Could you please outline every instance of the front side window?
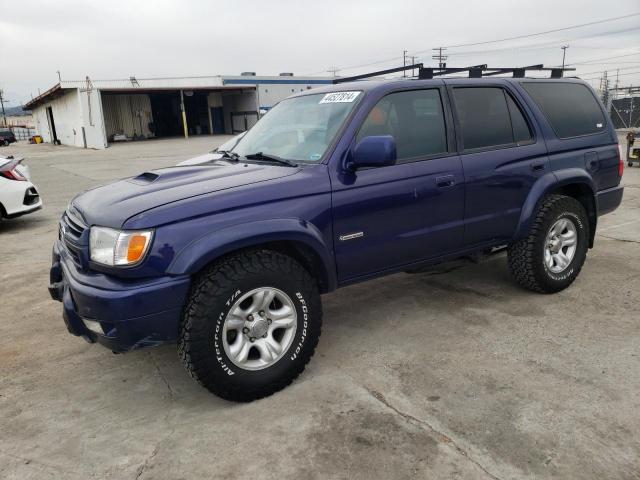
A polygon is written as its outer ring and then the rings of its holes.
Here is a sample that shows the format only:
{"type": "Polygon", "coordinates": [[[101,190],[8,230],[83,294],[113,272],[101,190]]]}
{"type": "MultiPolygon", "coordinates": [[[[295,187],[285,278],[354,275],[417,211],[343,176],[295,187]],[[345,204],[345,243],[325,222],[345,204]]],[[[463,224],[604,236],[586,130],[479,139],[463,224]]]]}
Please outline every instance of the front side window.
{"type": "Polygon", "coordinates": [[[455,105],[462,132],[464,150],[468,150],[513,144],[514,140],[512,127],[506,98],[503,89],[494,87],[474,87],[472,88],[454,88],[454,95],[455,105]]]}
{"type": "Polygon", "coordinates": [[[602,110],[595,97],[587,86],[577,83],[546,81],[548,82],[524,82],[522,85],[538,105],[559,138],[567,138],[598,133],[604,131],[606,123],[602,110]]]}
{"type": "Polygon", "coordinates": [[[249,130],[233,149],[233,152],[241,156],[261,153],[299,162],[319,162],[349,114],[362,96],[362,92],[353,91],[351,92],[335,92],[327,94],[312,94],[286,99],[273,108],[249,130]]]}
{"type": "Polygon", "coordinates": [[[368,115],[358,133],[357,141],[368,136],[389,135],[393,136],[396,142],[397,160],[447,153],[446,129],[441,98],[438,89],[429,89],[398,92],[387,95],[378,102],[368,115]]]}

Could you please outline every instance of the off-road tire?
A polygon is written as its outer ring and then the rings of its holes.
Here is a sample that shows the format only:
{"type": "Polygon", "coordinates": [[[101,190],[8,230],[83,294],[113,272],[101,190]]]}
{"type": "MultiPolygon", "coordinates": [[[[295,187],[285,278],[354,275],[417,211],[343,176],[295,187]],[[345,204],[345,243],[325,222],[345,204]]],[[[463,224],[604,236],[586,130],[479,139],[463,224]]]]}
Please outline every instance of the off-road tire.
{"type": "Polygon", "coordinates": [[[322,309],[317,284],[307,270],[289,256],[271,250],[252,250],[230,257],[208,267],[194,279],[187,302],[184,308],[178,345],[178,351],[183,363],[190,375],[211,392],[227,400],[245,402],[268,396],[288,386],[303,370],[313,355],[321,333],[322,309]],[[253,289],[267,286],[276,288],[287,294],[294,301],[297,314],[297,325],[295,337],[286,354],[274,364],[264,369],[253,371],[237,367],[226,355],[220,337],[225,319],[236,298],[253,289]]]}
{"type": "Polygon", "coordinates": [[[554,194],[545,198],[538,210],[527,237],[511,244],[508,249],[508,264],[512,276],[521,286],[530,290],[542,293],[555,293],[568,287],[576,279],[586,259],[589,237],[589,222],[584,208],[575,198],[554,194]],[[570,218],[577,228],[577,247],[573,258],[565,270],[556,275],[547,268],[544,259],[544,252],[547,233],[553,224],[561,218],[570,218]]]}

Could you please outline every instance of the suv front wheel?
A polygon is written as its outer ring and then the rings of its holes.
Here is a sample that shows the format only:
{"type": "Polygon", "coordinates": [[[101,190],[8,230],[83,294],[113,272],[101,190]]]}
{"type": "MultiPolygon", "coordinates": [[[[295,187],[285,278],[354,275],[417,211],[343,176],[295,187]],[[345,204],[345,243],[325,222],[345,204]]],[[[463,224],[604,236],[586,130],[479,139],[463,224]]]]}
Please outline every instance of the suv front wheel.
{"type": "Polygon", "coordinates": [[[225,399],[236,401],[249,401],[270,395],[291,383],[303,370],[313,354],[321,332],[322,309],[317,285],[307,270],[291,257],[269,250],[256,250],[235,255],[211,266],[195,279],[184,311],[178,349],[183,362],[190,374],[207,389],[225,399]]]}
{"type": "Polygon", "coordinates": [[[588,246],[589,230],[588,220],[584,207],[574,198],[561,195],[550,195],[545,199],[540,207],[527,237],[510,245],[508,251],[508,261],[511,274],[520,285],[531,290],[543,293],[553,293],[567,288],[577,277],[585,261],[588,246]]]}

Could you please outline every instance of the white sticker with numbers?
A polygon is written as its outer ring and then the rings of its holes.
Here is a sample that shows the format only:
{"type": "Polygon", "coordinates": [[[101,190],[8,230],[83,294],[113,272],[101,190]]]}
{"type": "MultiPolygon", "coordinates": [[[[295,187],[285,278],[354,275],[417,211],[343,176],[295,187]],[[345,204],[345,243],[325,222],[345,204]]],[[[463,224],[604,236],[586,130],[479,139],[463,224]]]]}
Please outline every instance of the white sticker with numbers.
{"type": "Polygon", "coordinates": [[[345,91],[343,92],[336,92],[327,94],[320,100],[319,104],[330,103],[349,103],[353,102],[357,98],[360,93],[359,91],[345,91]]]}

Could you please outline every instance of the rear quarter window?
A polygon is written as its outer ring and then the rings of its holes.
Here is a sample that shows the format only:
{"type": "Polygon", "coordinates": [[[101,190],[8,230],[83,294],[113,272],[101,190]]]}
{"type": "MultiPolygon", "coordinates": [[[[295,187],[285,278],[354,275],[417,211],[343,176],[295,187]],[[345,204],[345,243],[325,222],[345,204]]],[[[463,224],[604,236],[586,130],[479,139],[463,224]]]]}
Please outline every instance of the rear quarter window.
{"type": "Polygon", "coordinates": [[[600,133],[604,131],[606,126],[606,121],[601,108],[598,102],[587,86],[577,83],[543,82],[524,82],[522,85],[540,108],[559,138],[567,138],[600,133]]]}

